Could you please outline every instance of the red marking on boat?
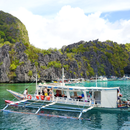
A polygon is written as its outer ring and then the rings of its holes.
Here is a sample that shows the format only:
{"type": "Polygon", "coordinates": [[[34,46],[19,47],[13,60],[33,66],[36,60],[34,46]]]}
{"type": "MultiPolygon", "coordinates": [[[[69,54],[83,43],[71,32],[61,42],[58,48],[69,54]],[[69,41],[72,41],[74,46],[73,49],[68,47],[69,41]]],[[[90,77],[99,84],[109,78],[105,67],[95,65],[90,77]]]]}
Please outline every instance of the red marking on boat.
{"type": "MultiPolygon", "coordinates": [[[[4,100],[6,101],[4,102],[10,104],[15,102],[8,100],[4,100]]],[[[18,105],[18,103],[17,103],[14,105],[18,105]]]]}

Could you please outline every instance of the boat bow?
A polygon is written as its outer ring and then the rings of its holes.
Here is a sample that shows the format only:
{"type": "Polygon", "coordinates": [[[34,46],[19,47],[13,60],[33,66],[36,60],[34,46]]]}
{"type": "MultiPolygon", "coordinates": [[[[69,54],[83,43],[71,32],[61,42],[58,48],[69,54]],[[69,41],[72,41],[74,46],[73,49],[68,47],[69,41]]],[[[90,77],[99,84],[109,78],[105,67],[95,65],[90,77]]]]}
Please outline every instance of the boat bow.
{"type": "Polygon", "coordinates": [[[7,89],[8,93],[9,92],[15,97],[19,100],[20,100],[24,99],[24,95],[14,91],[10,90],[7,89]]]}

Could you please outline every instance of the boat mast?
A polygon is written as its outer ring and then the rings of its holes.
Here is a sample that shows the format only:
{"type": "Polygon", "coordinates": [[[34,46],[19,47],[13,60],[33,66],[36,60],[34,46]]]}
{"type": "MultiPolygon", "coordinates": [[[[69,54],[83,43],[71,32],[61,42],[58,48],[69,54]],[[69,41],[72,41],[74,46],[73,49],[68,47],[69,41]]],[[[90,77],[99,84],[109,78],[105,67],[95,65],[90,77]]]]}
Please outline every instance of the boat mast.
{"type": "Polygon", "coordinates": [[[38,94],[37,83],[37,72],[36,74],[36,86],[37,96],[38,94]]]}
{"type": "Polygon", "coordinates": [[[62,86],[65,86],[64,81],[64,76],[65,78],[64,73],[64,68],[62,68],[62,86]]]}
{"type": "Polygon", "coordinates": [[[97,74],[96,76],[96,88],[97,86],[97,74]]]}

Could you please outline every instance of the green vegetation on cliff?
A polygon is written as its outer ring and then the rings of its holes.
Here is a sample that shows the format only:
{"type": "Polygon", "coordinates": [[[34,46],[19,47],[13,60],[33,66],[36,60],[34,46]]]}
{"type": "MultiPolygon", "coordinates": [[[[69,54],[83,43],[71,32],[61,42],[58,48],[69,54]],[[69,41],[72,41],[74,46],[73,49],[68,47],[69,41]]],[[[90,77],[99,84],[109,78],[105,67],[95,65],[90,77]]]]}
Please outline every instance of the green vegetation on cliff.
{"type": "Polygon", "coordinates": [[[47,66],[48,67],[62,68],[61,67],[61,63],[58,61],[59,62],[55,61],[50,61],[47,66]]]}
{"type": "Polygon", "coordinates": [[[81,44],[77,45],[77,47],[73,46],[71,48],[70,46],[66,47],[65,51],[68,57],[68,59],[73,60],[75,60],[75,55],[77,55],[82,58],[83,62],[84,63],[79,62],[81,61],[80,59],[76,60],[78,65],[78,69],[80,69],[84,67],[86,67],[86,74],[89,76],[94,76],[96,71],[96,74],[101,75],[106,75],[107,65],[106,67],[106,62],[109,64],[111,64],[112,70],[116,76],[123,76],[124,74],[124,69],[129,63],[129,56],[128,52],[130,51],[130,44],[128,43],[124,45],[121,45],[113,42],[109,40],[104,41],[106,42],[101,42],[97,40],[97,41],[84,42],[81,44]],[[96,68],[95,71],[94,73],[94,68],[96,68]]]}
{"type": "Polygon", "coordinates": [[[28,33],[24,24],[18,19],[10,14],[6,13],[2,11],[0,11],[0,44],[6,42],[4,41],[9,41],[11,43],[19,42],[22,41],[24,43],[29,43],[28,33]]]}

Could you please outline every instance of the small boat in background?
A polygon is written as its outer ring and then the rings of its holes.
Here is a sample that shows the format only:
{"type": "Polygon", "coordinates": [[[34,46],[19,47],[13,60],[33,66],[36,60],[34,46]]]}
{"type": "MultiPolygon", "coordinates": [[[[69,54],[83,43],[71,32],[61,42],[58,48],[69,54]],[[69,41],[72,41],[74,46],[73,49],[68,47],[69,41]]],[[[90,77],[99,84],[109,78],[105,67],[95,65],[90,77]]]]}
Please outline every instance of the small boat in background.
{"type": "Polygon", "coordinates": [[[116,81],[118,79],[117,76],[109,76],[111,77],[107,80],[110,81],[116,81]]]}
{"type": "Polygon", "coordinates": [[[130,80],[130,77],[124,75],[123,77],[118,79],[119,80],[130,80]]]}
{"type": "Polygon", "coordinates": [[[104,82],[108,81],[107,77],[103,76],[101,76],[97,77],[98,78],[94,77],[90,78],[90,82],[104,82]]]}
{"type": "Polygon", "coordinates": [[[103,76],[99,76],[97,80],[97,82],[103,82],[108,81],[107,77],[103,76]]]}

